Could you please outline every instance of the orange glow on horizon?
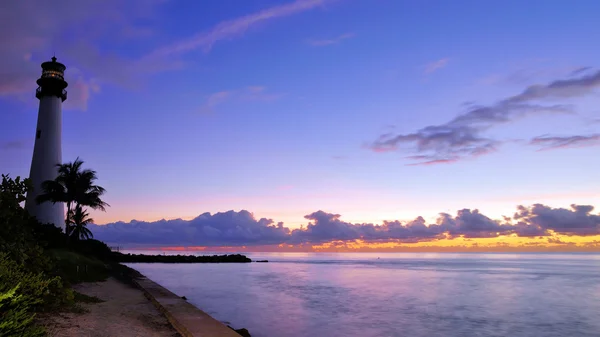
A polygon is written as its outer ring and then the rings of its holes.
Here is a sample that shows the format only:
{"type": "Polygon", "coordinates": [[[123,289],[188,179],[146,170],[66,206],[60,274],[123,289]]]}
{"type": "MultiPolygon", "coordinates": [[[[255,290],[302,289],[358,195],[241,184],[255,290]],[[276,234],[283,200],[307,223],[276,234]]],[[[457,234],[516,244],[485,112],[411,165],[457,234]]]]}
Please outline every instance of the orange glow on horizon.
{"type": "Polygon", "coordinates": [[[361,240],[351,241],[338,241],[315,245],[306,244],[298,245],[283,244],[266,246],[217,247],[195,246],[182,246],[139,248],[127,248],[131,250],[188,251],[231,252],[520,252],[600,252],[600,235],[590,236],[569,236],[553,233],[552,236],[530,238],[520,237],[514,235],[502,236],[495,238],[483,238],[471,239],[462,237],[451,239],[444,239],[414,243],[404,243],[391,241],[385,242],[365,242],[361,240]]]}

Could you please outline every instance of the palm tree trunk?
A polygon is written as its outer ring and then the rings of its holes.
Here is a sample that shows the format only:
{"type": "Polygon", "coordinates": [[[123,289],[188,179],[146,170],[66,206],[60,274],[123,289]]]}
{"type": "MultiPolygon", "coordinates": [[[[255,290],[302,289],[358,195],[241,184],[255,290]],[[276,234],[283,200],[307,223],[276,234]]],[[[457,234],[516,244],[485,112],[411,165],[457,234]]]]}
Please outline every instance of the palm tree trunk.
{"type": "Polygon", "coordinates": [[[67,236],[67,244],[69,244],[70,238],[69,228],[70,224],[71,206],[72,202],[71,201],[67,201],[67,214],[65,220],[65,233],[67,236]]]}

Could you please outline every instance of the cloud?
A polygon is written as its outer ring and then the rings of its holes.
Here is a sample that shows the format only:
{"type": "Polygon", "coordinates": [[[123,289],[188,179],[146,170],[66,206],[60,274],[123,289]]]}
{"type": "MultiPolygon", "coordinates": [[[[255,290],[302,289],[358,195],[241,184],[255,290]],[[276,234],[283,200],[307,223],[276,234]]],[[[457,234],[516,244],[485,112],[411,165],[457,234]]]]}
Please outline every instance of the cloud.
{"type": "Polygon", "coordinates": [[[209,96],[206,101],[206,106],[210,108],[213,108],[218,105],[226,101],[232,94],[232,92],[228,91],[219,91],[221,92],[217,92],[210,95],[209,96]]]}
{"type": "Polygon", "coordinates": [[[533,85],[524,90],[521,94],[511,97],[506,101],[510,102],[519,103],[547,99],[570,98],[583,96],[589,94],[600,86],[600,71],[577,78],[562,80],[557,80],[545,85],[533,85]]]}
{"type": "Polygon", "coordinates": [[[586,67],[579,67],[574,70],[571,72],[571,76],[576,76],[581,75],[581,74],[586,72],[592,69],[592,67],[584,66],[586,67]]]}
{"type": "Polygon", "coordinates": [[[447,66],[449,59],[447,58],[443,58],[425,65],[425,69],[424,70],[425,74],[431,74],[447,66]]]}
{"type": "Polygon", "coordinates": [[[503,224],[499,221],[493,220],[475,210],[464,209],[458,211],[457,216],[453,217],[446,213],[442,213],[438,219],[437,223],[442,231],[446,232],[452,237],[463,236],[469,238],[485,238],[496,237],[500,235],[504,235],[509,234],[515,231],[514,225],[503,224]]]}
{"type": "Polygon", "coordinates": [[[404,146],[410,151],[418,153],[414,155],[410,155],[406,158],[416,161],[413,165],[427,165],[443,163],[452,163],[463,159],[476,157],[497,151],[502,142],[482,135],[484,131],[495,125],[509,122],[518,118],[530,115],[554,113],[565,113],[571,111],[567,108],[562,106],[541,106],[526,104],[517,104],[504,101],[492,106],[472,106],[467,112],[456,117],[445,124],[428,126],[410,134],[397,134],[389,133],[381,136],[369,147],[376,152],[386,152],[399,150],[404,146]]]}
{"type": "Polygon", "coordinates": [[[283,94],[279,94],[267,92],[267,88],[263,86],[248,86],[241,89],[216,92],[208,96],[204,104],[200,109],[200,113],[210,113],[215,111],[215,108],[223,104],[234,101],[259,102],[270,102],[278,99],[283,96],[283,94]]]}
{"type": "Polygon", "coordinates": [[[514,215],[514,219],[522,221],[531,226],[536,226],[545,230],[552,230],[556,233],[570,235],[595,235],[600,234],[600,215],[592,214],[594,207],[589,205],[571,205],[571,209],[559,208],[553,208],[540,204],[535,204],[531,207],[527,208],[519,205],[517,213],[514,215]]]}
{"type": "Polygon", "coordinates": [[[566,99],[588,95],[600,86],[600,71],[595,73],[565,80],[557,80],[545,85],[533,85],[528,87],[519,94],[505,98],[492,105],[468,105],[464,107],[468,110],[443,124],[428,126],[411,133],[400,134],[396,133],[386,133],[369,145],[370,149],[376,152],[402,151],[410,153],[407,158],[417,161],[413,165],[425,165],[443,163],[450,163],[491,153],[498,150],[503,141],[486,137],[483,133],[494,126],[515,121],[523,117],[553,114],[568,114],[573,113],[571,106],[558,104],[543,104],[543,100],[566,99]]]}
{"type": "Polygon", "coordinates": [[[559,238],[547,238],[547,242],[549,243],[556,244],[565,244],[565,242],[564,242],[559,238]]]}
{"type": "Polygon", "coordinates": [[[351,38],[355,36],[353,33],[346,33],[331,39],[324,39],[318,40],[312,39],[307,41],[308,44],[312,46],[326,46],[340,43],[344,40],[351,38]]]}
{"type": "Polygon", "coordinates": [[[154,222],[135,221],[110,223],[106,225],[89,225],[95,237],[112,244],[129,245],[227,246],[293,244],[319,244],[338,241],[343,242],[352,242],[359,239],[370,243],[385,242],[409,243],[434,241],[440,239],[473,238],[494,238],[503,235],[517,235],[523,237],[533,237],[550,236],[554,233],[568,235],[600,235],[600,215],[593,213],[594,207],[586,205],[571,205],[571,209],[555,208],[535,203],[532,207],[518,206],[513,218],[505,217],[501,220],[494,220],[476,210],[464,209],[458,211],[455,216],[442,212],[435,223],[429,224],[420,216],[409,222],[393,221],[385,221],[381,224],[361,223],[351,223],[342,220],[340,214],[330,213],[320,210],[304,216],[308,223],[299,229],[291,230],[282,223],[266,218],[257,219],[248,211],[231,211],[213,214],[205,213],[191,220],[162,220],[154,222]]]}
{"type": "Polygon", "coordinates": [[[535,61],[535,67],[527,67],[517,69],[507,74],[492,74],[478,80],[477,83],[487,85],[508,85],[512,86],[519,85],[525,85],[554,78],[567,77],[581,76],[593,69],[592,67],[573,66],[561,67],[551,66],[553,67],[539,67],[540,61],[535,61]]]}
{"type": "Polygon", "coordinates": [[[275,224],[271,219],[257,219],[249,212],[244,210],[239,212],[230,211],[216,214],[204,213],[191,220],[162,220],[154,222],[147,222],[134,220],[128,223],[119,222],[102,226],[93,225],[89,226],[96,238],[110,243],[185,245],[230,246],[260,244],[277,244],[286,240],[290,233],[290,229],[283,227],[282,223],[275,224]]]}
{"type": "Polygon", "coordinates": [[[240,99],[248,101],[253,101],[268,102],[276,100],[283,96],[282,94],[271,93],[267,92],[267,88],[263,86],[248,86],[242,90],[238,91],[239,97],[240,99]]]}
{"type": "Polygon", "coordinates": [[[148,56],[148,58],[162,58],[172,55],[180,54],[200,49],[206,52],[210,51],[216,42],[235,38],[241,36],[253,27],[261,23],[307,11],[325,5],[333,0],[297,0],[293,2],[268,8],[261,11],[238,18],[222,22],[218,24],[207,32],[200,33],[190,38],[178,41],[172,44],[157,49],[148,56]]]}
{"type": "Polygon", "coordinates": [[[160,7],[170,0],[97,0],[81,1],[57,0],[50,3],[33,0],[7,1],[0,12],[0,52],[3,56],[3,61],[0,65],[0,97],[30,98],[36,85],[35,81],[41,73],[40,63],[49,59],[55,51],[58,58],[67,65],[66,76],[69,86],[69,97],[64,108],[85,110],[89,99],[106,84],[117,85],[130,89],[140,88],[147,83],[146,77],[161,72],[181,69],[187,64],[174,56],[200,49],[208,52],[216,42],[240,36],[260,23],[310,10],[336,0],[298,0],[287,4],[271,7],[252,14],[219,23],[208,31],[174,43],[155,48],[136,56],[122,55],[122,44],[126,42],[147,40],[155,34],[150,25],[157,19],[160,7]],[[72,73],[76,67],[77,74],[72,73]]]}
{"type": "Polygon", "coordinates": [[[101,90],[101,86],[95,78],[86,78],[78,68],[69,69],[69,77],[68,98],[65,102],[65,109],[74,109],[82,111],[87,111],[88,103],[93,94],[99,93],[101,90]]]}
{"type": "Polygon", "coordinates": [[[0,142],[0,150],[15,150],[28,149],[30,146],[30,142],[23,140],[14,140],[12,141],[8,141],[0,142]]]}
{"type": "Polygon", "coordinates": [[[126,39],[133,36],[132,32],[142,29],[137,22],[141,20],[151,21],[156,8],[164,0],[134,0],[126,2],[115,0],[100,0],[78,1],[58,0],[51,3],[32,0],[22,0],[3,3],[0,13],[0,52],[3,56],[3,61],[0,65],[0,96],[23,97],[30,97],[36,86],[35,81],[41,74],[40,62],[49,60],[54,51],[59,59],[67,64],[66,76],[69,83],[69,96],[65,108],[86,109],[88,98],[99,89],[99,83],[112,81],[117,74],[126,72],[130,64],[126,59],[118,58],[117,64],[109,57],[96,57],[90,59],[86,47],[96,44],[100,41],[126,39]],[[80,67],[82,71],[75,76],[72,69],[80,67]]]}
{"type": "Polygon", "coordinates": [[[539,147],[538,151],[557,149],[581,147],[592,146],[600,145],[600,134],[592,134],[590,135],[559,136],[551,136],[547,135],[535,137],[530,141],[530,145],[538,146],[539,147]]]}

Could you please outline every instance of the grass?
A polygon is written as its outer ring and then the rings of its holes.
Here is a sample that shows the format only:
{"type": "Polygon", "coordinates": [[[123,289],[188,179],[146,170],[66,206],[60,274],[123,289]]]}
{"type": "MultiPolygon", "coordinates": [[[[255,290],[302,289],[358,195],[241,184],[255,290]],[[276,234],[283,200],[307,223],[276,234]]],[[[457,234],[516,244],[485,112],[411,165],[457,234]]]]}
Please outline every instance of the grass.
{"type": "Polygon", "coordinates": [[[110,266],[103,262],[95,258],[82,255],[78,253],[71,251],[59,249],[50,250],[49,253],[55,260],[61,277],[71,283],[92,282],[105,281],[110,275],[110,266]]]}

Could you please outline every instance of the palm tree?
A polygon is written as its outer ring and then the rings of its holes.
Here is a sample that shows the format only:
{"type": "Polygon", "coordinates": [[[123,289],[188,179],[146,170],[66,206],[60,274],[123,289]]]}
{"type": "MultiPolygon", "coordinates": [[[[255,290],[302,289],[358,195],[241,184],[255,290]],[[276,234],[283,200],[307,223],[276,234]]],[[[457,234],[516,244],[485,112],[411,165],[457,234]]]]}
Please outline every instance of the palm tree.
{"type": "Polygon", "coordinates": [[[93,234],[87,227],[88,223],[93,223],[94,221],[84,209],[79,205],[77,205],[72,213],[68,218],[70,222],[69,231],[67,234],[68,236],[73,238],[76,240],[81,240],[93,238],[93,234]]]}
{"type": "Polygon", "coordinates": [[[36,199],[36,203],[50,202],[54,203],[59,202],[63,202],[67,205],[66,232],[69,233],[69,227],[71,224],[70,216],[74,214],[73,210],[79,206],[87,206],[93,209],[98,209],[104,211],[109,205],[100,198],[105,193],[105,189],[94,184],[97,178],[96,171],[88,169],[81,169],[83,162],[78,156],[73,163],[57,164],[58,170],[58,176],[53,180],[44,181],[41,186],[43,191],[36,199]]]}

